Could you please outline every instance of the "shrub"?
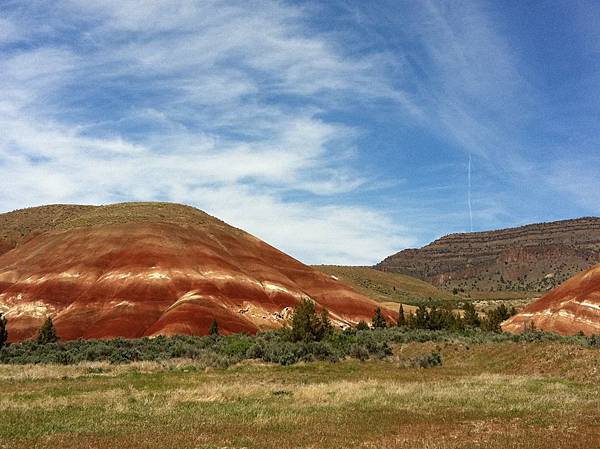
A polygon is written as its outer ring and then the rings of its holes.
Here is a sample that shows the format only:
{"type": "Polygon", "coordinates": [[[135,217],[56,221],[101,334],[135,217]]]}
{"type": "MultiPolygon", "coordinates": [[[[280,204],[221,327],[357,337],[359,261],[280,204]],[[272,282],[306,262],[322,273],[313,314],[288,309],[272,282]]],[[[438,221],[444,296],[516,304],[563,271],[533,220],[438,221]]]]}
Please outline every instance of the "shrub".
{"type": "Polygon", "coordinates": [[[242,334],[238,334],[236,335],[232,335],[224,338],[222,345],[219,352],[222,352],[228,356],[241,359],[245,358],[249,350],[254,344],[252,338],[246,335],[242,334]]]}
{"type": "Polygon", "coordinates": [[[428,368],[436,366],[442,366],[442,358],[440,352],[433,352],[430,354],[416,357],[413,361],[413,366],[421,368],[428,368]]]}
{"type": "Polygon", "coordinates": [[[369,352],[364,346],[357,344],[353,344],[350,348],[348,352],[348,355],[361,361],[365,361],[369,359],[369,352]]]}
{"type": "Polygon", "coordinates": [[[58,337],[55,330],[51,317],[47,317],[45,321],[39,330],[37,337],[37,343],[43,345],[58,342],[58,337]]]}
{"type": "Polygon", "coordinates": [[[600,334],[596,334],[588,337],[587,336],[588,345],[591,347],[596,348],[600,348],[600,334]]]}

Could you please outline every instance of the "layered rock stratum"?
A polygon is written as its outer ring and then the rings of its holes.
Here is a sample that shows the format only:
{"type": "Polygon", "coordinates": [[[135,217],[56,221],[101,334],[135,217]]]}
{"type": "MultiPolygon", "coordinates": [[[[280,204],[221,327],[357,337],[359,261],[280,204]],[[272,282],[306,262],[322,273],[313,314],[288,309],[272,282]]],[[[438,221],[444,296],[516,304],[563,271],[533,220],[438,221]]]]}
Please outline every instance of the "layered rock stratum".
{"type": "MultiPolygon", "coordinates": [[[[326,274],[314,270],[255,237],[194,208],[166,203],[126,203],[108,206],[45,206],[0,214],[0,313],[4,313],[8,321],[9,341],[17,341],[33,338],[46,316],[52,317],[60,339],[134,337],[181,334],[202,335],[207,333],[212,320],[216,319],[222,333],[250,332],[281,327],[297,303],[306,297],[314,300],[318,309],[327,308],[334,324],[343,327],[372,317],[377,304],[326,274]]],[[[391,312],[386,311],[387,318],[393,319],[391,312]]]]}
{"type": "Polygon", "coordinates": [[[583,332],[588,335],[600,334],[600,263],[587,270],[578,274],[544,296],[526,307],[519,313],[502,324],[502,329],[507,332],[520,333],[532,328],[567,335],[583,332]]]}
{"type": "Polygon", "coordinates": [[[470,291],[508,290],[545,292],[557,286],[575,274],[600,262],[600,218],[588,217],[485,232],[463,233],[452,234],[441,238],[419,249],[407,249],[390,256],[375,266],[379,270],[395,272],[419,278],[440,287],[470,291]]]}

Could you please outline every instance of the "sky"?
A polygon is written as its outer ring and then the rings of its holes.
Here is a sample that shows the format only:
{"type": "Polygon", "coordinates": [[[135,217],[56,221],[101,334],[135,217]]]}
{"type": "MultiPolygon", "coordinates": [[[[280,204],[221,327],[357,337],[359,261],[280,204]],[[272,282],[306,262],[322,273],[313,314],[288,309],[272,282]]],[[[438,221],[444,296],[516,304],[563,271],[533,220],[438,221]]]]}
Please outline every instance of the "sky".
{"type": "Polygon", "coordinates": [[[372,264],[404,248],[420,246],[447,233],[484,230],[600,214],[600,3],[596,1],[481,1],[423,0],[333,1],[103,0],[24,1],[0,0],[0,212],[52,203],[104,204],[128,201],[170,201],[190,204],[249,232],[307,263],[372,264]]]}

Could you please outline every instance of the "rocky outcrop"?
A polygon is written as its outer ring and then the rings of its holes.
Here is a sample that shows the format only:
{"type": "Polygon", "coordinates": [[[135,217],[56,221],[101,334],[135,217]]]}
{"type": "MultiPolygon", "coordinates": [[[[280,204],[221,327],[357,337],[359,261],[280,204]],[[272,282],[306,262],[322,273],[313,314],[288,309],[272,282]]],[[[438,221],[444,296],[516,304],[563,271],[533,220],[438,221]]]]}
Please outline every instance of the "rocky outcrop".
{"type": "Polygon", "coordinates": [[[396,272],[417,277],[442,287],[461,290],[509,290],[546,291],[558,285],[576,273],[591,266],[600,261],[600,218],[582,218],[486,232],[452,234],[441,238],[419,249],[409,249],[390,256],[375,266],[379,270],[396,272]]]}
{"type": "MultiPolygon", "coordinates": [[[[253,333],[282,326],[297,303],[304,298],[312,298],[319,308],[327,308],[335,325],[344,326],[371,319],[377,304],[327,275],[314,270],[254,237],[198,210],[184,206],[158,203],[136,203],[97,207],[50,206],[0,215],[0,234],[11,237],[3,240],[5,251],[0,256],[0,311],[6,315],[10,342],[32,338],[45,318],[52,315],[59,337],[63,339],[127,337],[181,334],[205,335],[214,318],[223,333],[244,332],[253,333]]],[[[385,313],[392,320],[392,312],[385,313]]]]}
{"type": "Polygon", "coordinates": [[[529,305],[525,309],[502,324],[502,329],[507,332],[520,333],[532,328],[567,335],[583,332],[588,335],[600,334],[600,263],[570,279],[538,300],[529,305]]]}

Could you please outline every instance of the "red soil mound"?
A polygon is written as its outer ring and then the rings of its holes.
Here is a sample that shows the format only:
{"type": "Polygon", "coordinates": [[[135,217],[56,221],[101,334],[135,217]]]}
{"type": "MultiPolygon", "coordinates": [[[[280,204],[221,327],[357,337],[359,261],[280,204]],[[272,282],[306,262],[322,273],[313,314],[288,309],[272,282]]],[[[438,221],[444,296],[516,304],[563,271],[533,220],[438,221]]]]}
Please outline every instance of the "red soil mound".
{"type": "MultiPolygon", "coordinates": [[[[292,309],[303,298],[312,298],[317,304],[317,308],[326,307],[334,324],[344,326],[371,319],[377,304],[327,275],[314,270],[250,235],[191,208],[185,208],[176,220],[169,213],[153,218],[154,205],[135,205],[144,212],[142,220],[138,212],[133,219],[120,212],[128,205],[104,207],[101,220],[95,207],[95,215],[77,216],[68,226],[64,220],[53,228],[23,241],[0,256],[0,311],[6,314],[10,342],[32,338],[46,317],[52,316],[60,339],[127,337],[181,334],[205,335],[212,320],[216,318],[222,333],[245,332],[281,327],[292,309]],[[116,219],[113,215],[111,207],[121,208],[116,219]],[[195,219],[184,219],[187,213],[195,219]]],[[[177,211],[184,206],[167,205],[177,211]]],[[[393,319],[391,312],[386,311],[388,318],[393,319]]]]}
{"type": "Polygon", "coordinates": [[[600,334],[600,264],[599,264],[573,277],[538,300],[529,305],[520,313],[514,316],[502,324],[502,330],[510,332],[519,333],[534,325],[536,329],[567,335],[583,332],[588,335],[595,334],[600,334]]]}

